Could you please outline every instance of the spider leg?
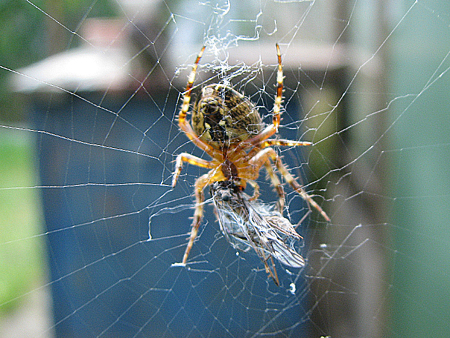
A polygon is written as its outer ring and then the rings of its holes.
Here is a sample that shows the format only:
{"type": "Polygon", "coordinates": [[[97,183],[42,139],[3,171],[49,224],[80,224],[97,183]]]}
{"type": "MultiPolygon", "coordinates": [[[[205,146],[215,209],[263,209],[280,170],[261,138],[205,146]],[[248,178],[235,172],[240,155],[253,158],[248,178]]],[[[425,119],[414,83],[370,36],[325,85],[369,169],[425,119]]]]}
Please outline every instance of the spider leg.
{"type": "Polygon", "coordinates": [[[274,261],[272,256],[271,255],[266,258],[263,261],[265,265],[265,269],[266,271],[273,280],[276,285],[276,286],[280,286],[278,277],[277,272],[274,261]],[[271,261],[272,268],[270,268],[268,263],[269,257],[271,261]]]}
{"type": "Polygon", "coordinates": [[[186,132],[187,131],[182,128],[187,125],[188,125],[186,118],[187,113],[189,110],[190,101],[192,88],[194,83],[197,69],[201,58],[206,47],[204,45],[197,57],[188,79],[186,90],[184,94],[182,107],[178,117],[179,124],[182,129],[186,132]]]}
{"type": "Polygon", "coordinates": [[[183,95],[183,102],[180,111],[178,115],[178,123],[180,128],[195,145],[206,152],[212,157],[220,156],[220,152],[201,140],[192,128],[191,124],[186,119],[190,104],[191,94],[196,75],[197,68],[206,47],[207,46],[203,46],[197,57],[188,79],[186,89],[183,95]]]}
{"type": "Polygon", "coordinates": [[[195,183],[195,194],[196,202],[195,207],[194,218],[192,224],[189,241],[187,246],[183,257],[182,264],[186,264],[189,254],[193,246],[195,239],[197,235],[199,226],[200,226],[203,215],[203,209],[204,195],[203,190],[210,182],[210,175],[211,174],[207,173],[198,178],[195,183]]]}
{"type": "MultiPolygon", "coordinates": [[[[284,208],[285,202],[285,195],[283,187],[278,177],[273,170],[272,165],[268,158],[266,153],[261,150],[247,162],[252,168],[251,172],[241,174],[242,178],[243,178],[251,185],[255,188],[253,184],[258,184],[253,180],[258,177],[261,166],[265,165],[266,170],[271,181],[279,198],[277,205],[277,208],[280,213],[282,213],[284,208]]],[[[256,199],[259,195],[259,185],[258,188],[251,199],[252,200],[256,199]]],[[[271,149],[270,147],[265,149],[271,149]]]]}
{"type": "Polygon", "coordinates": [[[245,181],[250,184],[252,187],[254,191],[252,197],[248,200],[251,200],[252,201],[257,199],[260,195],[259,190],[260,190],[259,185],[255,182],[257,181],[251,180],[250,179],[245,181]]]}
{"type": "Polygon", "coordinates": [[[308,146],[312,145],[312,142],[304,141],[296,141],[281,139],[271,139],[261,142],[260,147],[264,148],[272,146],[291,146],[289,147],[298,146],[308,146]]]}
{"type": "Polygon", "coordinates": [[[183,163],[184,162],[201,167],[210,169],[214,168],[214,164],[213,163],[184,152],[179,154],[176,159],[176,164],[172,181],[172,187],[175,187],[177,181],[182,169],[183,163]]]}
{"type": "Polygon", "coordinates": [[[249,161],[253,158],[263,149],[272,146],[288,146],[292,147],[297,146],[308,146],[312,145],[312,142],[304,141],[296,141],[281,139],[271,139],[263,141],[252,149],[245,155],[244,162],[248,162],[249,161]]]}
{"type": "Polygon", "coordinates": [[[277,286],[279,286],[279,281],[278,277],[277,272],[273,258],[274,257],[270,254],[269,253],[266,257],[266,250],[269,249],[264,247],[264,243],[258,243],[254,241],[251,241],[251,245],[254,249],[256,252],[258,256],[264,264],[266,273],[271,277],[277,286]],[[268,262],[270,257],[271,264],[271,268],[268,262]]]}
{"type": "Polygon", "coordinates": [[[267,140],[263,140],[260,144],[255,144],[254,148],[249,151],[245,156],[243,162],[247,162],[249,161],[254,157],[263,149],[272,146],[288,146],[292,147],[297,146],[308,146],[312,145],[312,142],[302,141],[296,141],[281,139],[271,139],[267,140]]]}
{"type": "MultiPolygon", "coordinates": [[[[281,116],[281,108],[283,88],[283,70],[282,65],[281,54],[280,49],[278,44],[276,44],[278,64],[277,77],[277,88],[274,105],[273,112],[273,117],[272,124],[266,127],[262,132],[257,135],[242,142],[233,150],[231,150],[231,153],[236,153],[243,149],[245,149],[261,144],[262,142],[278,132],[278,128],[280,124],[281,116]]],[[[270,142],[275,142],[270,140],[268,144],[265,147],[269,146],[270,142]]],[[[307,145],[305,144],[297,144],[300,145],[307,145]]],[[[294,142],[293,140],[288,142],[294,142]]]]}
{"type": "MultiPolygon", "coordinates": [[[[280,213],[282,214],[284,209],[285,203],[285,194],[282,186],[277,176],[274,172],[272,167],[270,161],[265,161],[265,167],[267,172],[272,182],[279,197],[279,200],[277,206],[280,213]]],[[[269,139],[271,140],[266,140],[260,144],[261,148],[265,148],[269,147],[273,145],[280,146],[308,146],[313,144],[311,142],[303,141],[295,141],[280,139],[269,139]]]]}
{"type": "Polygon", "coordinates": [[[282,214],[284,209],[285,203],[285,193],[282,185],[278,177],[275,173],[269,160],[265,160],[264,164],[267,172],[278,195],[278,201],[277,205],[278,211],[282,214]]]}
{"type": "MultiPolygon", "coordinates": [[[[282,162],[280,158],[276,158],[276,164],[277,168],[286,180],[296,192],[300,194],[300,196],[319,212],[326,221],[331,221],[329,217],[325,212],[312,198],[302,187],[288,171],[282,162]]],[[[272,148],[267,148],[270,149],[272,148]]]]}
{"type": "Polygon", "coordinates": [[[278,131],[279,123],[280,125],[281,105],[282,101],[283,83],[283,72],[281,56],[280,49],[278,43],[276,45],[278,62],[277,79],[277,90],[274,104],[273,115],[273,127],[274,125],[276,131],[278,131]]]}
{"type": "Polygon", "coordinates": [[[278,170],[295,191],[311,206],[315,208],[322,216],[326,221],[330,221],[330,219],[323,209],[322,209],[302,187],[289,172],[273,148],[265,148],[259,152],[253,157],[251,161],[258,169],[269,159],[275,164],[278,170]]]}

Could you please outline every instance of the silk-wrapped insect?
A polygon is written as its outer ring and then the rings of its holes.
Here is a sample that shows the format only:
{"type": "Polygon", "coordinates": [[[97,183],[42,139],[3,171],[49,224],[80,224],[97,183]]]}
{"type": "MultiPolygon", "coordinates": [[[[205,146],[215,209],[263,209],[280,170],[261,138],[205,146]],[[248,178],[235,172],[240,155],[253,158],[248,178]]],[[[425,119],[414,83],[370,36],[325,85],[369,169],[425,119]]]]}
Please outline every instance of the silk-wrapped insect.
{"type": "Polygon", "coordinates": [[[298,243],[302,238],[295,230],[291,222],[272,206],[255,199],[244,193],[241,188],[232,181],[219,181],[212,184],[210,189],[215,209],[216,216],[219,222],[221,230],[227,240],[234,248],[244,252],[253,249],[264,264],[266,271],[278,287],[279,281],[274,262],[274,258],[289,267],[300,268],[305,265],[305,260],[297,251],[298,243]]]}

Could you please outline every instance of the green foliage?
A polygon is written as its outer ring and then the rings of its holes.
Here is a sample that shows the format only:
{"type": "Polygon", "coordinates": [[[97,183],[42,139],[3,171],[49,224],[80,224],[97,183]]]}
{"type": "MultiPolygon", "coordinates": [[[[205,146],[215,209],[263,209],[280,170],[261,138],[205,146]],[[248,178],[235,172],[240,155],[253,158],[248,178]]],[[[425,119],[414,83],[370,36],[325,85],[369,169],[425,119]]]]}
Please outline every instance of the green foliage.
{"type": "Polygon", "coordinates": [[[32,159],[31,140],[23,133],[0,130],[0,231],[1,235],[0,246],[0,314],[20,302],[20,297],[36,287],[38,281],[42,276],[45,259],[42,248],[42,237],[36,235],[43,232],[41,226],[42,222],[38,202],[38,190],[33,188],[36,184],[36,173],[32,159]]]}

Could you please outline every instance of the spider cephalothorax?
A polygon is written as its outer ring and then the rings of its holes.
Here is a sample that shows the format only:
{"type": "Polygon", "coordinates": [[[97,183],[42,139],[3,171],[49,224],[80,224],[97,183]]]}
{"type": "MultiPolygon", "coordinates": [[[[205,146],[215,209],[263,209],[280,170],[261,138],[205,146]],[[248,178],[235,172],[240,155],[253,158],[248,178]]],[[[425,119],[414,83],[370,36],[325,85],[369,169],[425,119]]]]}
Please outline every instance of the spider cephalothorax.
{"type": "Polygon", "coordinates": [[[188,79],[187,87],[183,97],[183,103],[178,118],[178,122],[181,129],[193,143],[211,157],[210,162],[187,153],[182,153],[177,156],[172,186],[175,186],[182,169],[183,162],[209,169],[209,172],[199,177],[195,183],[195,193],[196,203],[190,238],[183,257],[182,264],[186,263],[198,231],[203,214],[204,188],[216,182],[229,181],[241,191],[245,188],[247,183],[253,187],[254,193],[250,200],[255,200],[259,193],[259,187],[255,180],[259,177],[260,168],[264,166],[279,197],[278,206],[278,212],[283,213],[285,195],[280,181],[274,170],[273,165],[290,185],[310,205],[319,211],[325,219],[329,220],[328,216],[316,202],[306,193],[302,187],[288,171],[275,151],[271,146],[308,146],[310,142],[270,139],[279,130],[283,85],[283,74],[280,50],[277,43],[278,68],[277,73],[277,91],[274,104],[272,124],[265,126],[262,122],[259,112],[249,99],[230,87],[220,84],[212,84],[203,88],[194,106],[192,113],[192,126],[187,120],[190,104],[191,93],[198,65],[205,49],[203,47],[196,60],[188,79]]]}

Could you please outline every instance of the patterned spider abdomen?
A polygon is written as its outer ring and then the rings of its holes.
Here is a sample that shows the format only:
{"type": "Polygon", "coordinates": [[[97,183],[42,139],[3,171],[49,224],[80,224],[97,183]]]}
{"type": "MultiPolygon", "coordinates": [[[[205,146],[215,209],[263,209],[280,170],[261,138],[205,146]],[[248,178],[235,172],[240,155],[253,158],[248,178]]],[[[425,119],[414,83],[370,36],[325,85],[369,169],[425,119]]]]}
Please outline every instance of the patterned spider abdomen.
{"type": "Polygon", "coordinates": [[[192,125],[195,132],[201,139],[217,149],[221,149],[248,139],[260,133],[263,129],[264,125],[257,109],[246,97],[230,87],[220,84],[213,84],[203,88],[200,96],[196,101],[192,114],[192,125]]]}

